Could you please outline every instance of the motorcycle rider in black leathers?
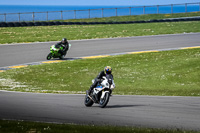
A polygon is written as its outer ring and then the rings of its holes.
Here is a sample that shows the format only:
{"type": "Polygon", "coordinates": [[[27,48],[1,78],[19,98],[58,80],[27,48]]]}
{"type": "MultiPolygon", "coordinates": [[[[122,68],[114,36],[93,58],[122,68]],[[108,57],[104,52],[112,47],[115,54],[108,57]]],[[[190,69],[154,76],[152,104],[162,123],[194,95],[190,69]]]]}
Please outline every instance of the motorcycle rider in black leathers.
{"type": "Polygon", "coordinates": [[[103,75],[104,76],[107,78],[110,85],[112,84],[113,76],[111,73],[112,73],[112,68],[110,66],[106,66],[103,71],[101,71],[95,79],[94,83],[91,85],[89,90],[88,93],[90,96],[91,91],[96,87],[98,83],[101,83],[103,75]]]}
{"type": "Polygon", "coordinates": [[[59,47],[62,46],[63,48],[63,50],[59,50],[59,53],[62,55],[66,55],[67,52],[69,48],[69,44],[66,38],[63,38],[62,41],[56,44],[55,47],[59,47]]]}

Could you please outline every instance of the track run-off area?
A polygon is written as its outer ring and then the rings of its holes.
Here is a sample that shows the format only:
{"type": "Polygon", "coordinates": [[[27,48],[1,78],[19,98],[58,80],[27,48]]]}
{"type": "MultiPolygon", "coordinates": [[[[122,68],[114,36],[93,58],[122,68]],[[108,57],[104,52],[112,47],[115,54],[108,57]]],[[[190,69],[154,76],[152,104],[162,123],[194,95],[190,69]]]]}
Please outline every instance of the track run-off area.
{"type": "MultiPolygon", "coordinates": [[[[97,104],[92,107],[85,107],[84,102],[84,95],[78,95],[56,94],[26,93],[16,92],[0,91],[0,119],[16,120],[39,121],[43,122],[64,123],[99,125],[130,126],[139,127],[162,128],[173,129],[200,130],[200,97],[165,96],[151,96],[113,95],[105,109],[99,108],[97,104]]],[[[160,35],[152,36],[145,36],[121,38],[98,39],[88,40],[69,40],[69,42],[72,46],[67,55],[64,61],[75,59],[95,58],[121,54],[127,54],[145,52],[149,52],[181,49],[190,48],[200,48],[200,33],[192,33],[190,34],[160,35]]],[[[29,65],[38,65],[42,63],[52,63],[46,60],[46,57],[49,52],[49,47],[57,42],[38,42],[36,43],[6,44],[0,45],[0,71],[2,72],[9,69],[18,68],[29,65]]],[[[50,60],[55,62],[58,60],[50,60]]]]}

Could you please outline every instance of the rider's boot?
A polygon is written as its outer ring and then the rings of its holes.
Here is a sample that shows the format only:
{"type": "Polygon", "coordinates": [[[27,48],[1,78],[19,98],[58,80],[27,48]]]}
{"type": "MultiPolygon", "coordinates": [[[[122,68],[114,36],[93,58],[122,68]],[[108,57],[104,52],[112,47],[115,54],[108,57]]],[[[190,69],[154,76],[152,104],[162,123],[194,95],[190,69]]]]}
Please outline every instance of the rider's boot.
{"type": "Polygon", "coordinates": [[[91,91],[91,87],[88,91],[88,95],[90,95],[92,90],[91,91]]]}
{"type": "Polygon", "coordinates": [[[92,90],[96,87],[98,82],[95,81],[90,87],[89,91],[88,89],[88,94],[90,95],[92,90]]]}
{"type": "Polygon", "coordinates": [[[67,51],[63,51],[63,52],[64,57],[67,53],[67,51]]]}
{"type": "Polygon", "coordinates": [[[112,90],[110,90],[110,96],[112,96],[112,90]]]}
{"type": "Polygon", "coordinates": [[[89,96],[94,88],[93,85],[91,85],[88,91],[88,94],[89,96]]]}

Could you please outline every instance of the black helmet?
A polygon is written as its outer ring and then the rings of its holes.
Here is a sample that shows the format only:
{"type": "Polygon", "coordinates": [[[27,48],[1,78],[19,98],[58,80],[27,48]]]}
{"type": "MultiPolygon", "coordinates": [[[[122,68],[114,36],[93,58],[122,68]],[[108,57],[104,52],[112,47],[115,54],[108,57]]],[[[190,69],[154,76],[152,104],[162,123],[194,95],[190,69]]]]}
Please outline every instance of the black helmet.
{"type": "Polygon", "coordinates": [[[66,43],[67,41],[66,37],[65,39],[64,37],[62,40],[62,43],[66,43]]]}

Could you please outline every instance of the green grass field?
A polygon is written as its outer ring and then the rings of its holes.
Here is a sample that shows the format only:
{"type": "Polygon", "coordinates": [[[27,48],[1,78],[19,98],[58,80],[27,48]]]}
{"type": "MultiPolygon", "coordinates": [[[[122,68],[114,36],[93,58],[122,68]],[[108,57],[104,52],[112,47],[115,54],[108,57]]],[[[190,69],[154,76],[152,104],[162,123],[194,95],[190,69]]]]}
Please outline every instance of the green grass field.
{"type": "MultiPolygon", "coordinates": [[[[37,42],[56,41],[60,40],[64,37],[68,38],[68,40],[90,39],[103,38],[112,38],[121,37],[140,36],[151,35],[168,34],[187,33],[196,32],[200,32],[200,21],[190,21],[186,22],[170,22],[160,23],[126,24],[101,25],[69,25],[51,26],[47,26],[25,27],[0,27],[0,44],[12,43],[33,42],[37,42]]],[[[94,19],[84,20],[67,20],[70,21],[126,21],[141,20],[158,19],[172,17],[176,17],[195,16],[200,14],[199,12],[197,13],[180,14],[164,15],[150,15],[132,16],[103,18],[99,18],[98,20],[94,19]]]]}
{"type": "Polygon", "coordinates": [[[1,35],[0,42],[1,44],[10,43],[31,42],[39,42],[54,41],[58,41],[62,39],[64,37],[68,38],[68,40],[91,39],[104,38],[111,38],[137,36],[153,35],[166,34],[188,33],[195,32],[200,32],[200,22],[198,21],[192,22],[194,21],[190,21],[188,22],[174,22],[158,23],[136,24],[124,24],[102,25],[68,25],[60,26],[28,27],[14,27],[0,28],[0,37],[1,35]]]}
{"type": "Polygon", "coordinates": [[[0,73],[0,89],[4,90],[23,91],[29,92],[60,93],[84,93],[89,88],[91,84],[91,80],[96,77],[99,72],[103,70],[104,66],[110,65],[113,69],[113,73],[115,80],[117,86],[113,94],[128,95],[149,95],[172,96],[200,96],[200,80],[199,82],[200,74],[200,49],[198,48],[196,49],[184,50],[168,51],[149,53],[133,54],[113,56],[108,57],[104,58],[94,59],[87,59],[70,61],[66,61],[59,63],[50,64],[46,64],[24,67],[26,68],[8,70],[5,72],[0,73]]]}
{"type": "Polygon", "coordinates": [[[14,121],[10,121],[0,120],[0,132],[3,133],[90,133],[100,133],[104,132],[109,133],[119,133],[123,132],[128,133],[198,133],[194,131],[182,131],[179,129],[170,130],[165,129],[161,129],[141,128],[126,127],[106,126],[94,126],[90,125],[90,126],[83,125],[79,125],[61,124],[44,123],[34,122],[14,121]]]}

